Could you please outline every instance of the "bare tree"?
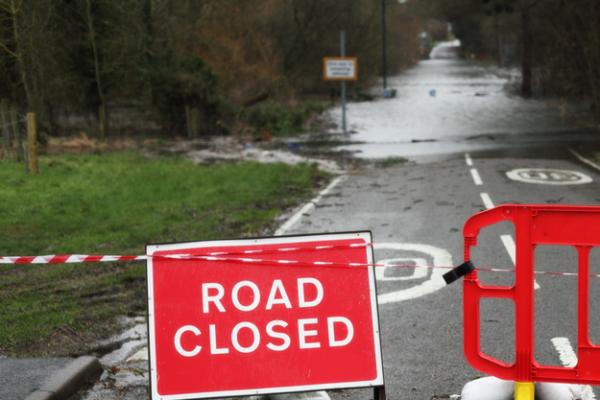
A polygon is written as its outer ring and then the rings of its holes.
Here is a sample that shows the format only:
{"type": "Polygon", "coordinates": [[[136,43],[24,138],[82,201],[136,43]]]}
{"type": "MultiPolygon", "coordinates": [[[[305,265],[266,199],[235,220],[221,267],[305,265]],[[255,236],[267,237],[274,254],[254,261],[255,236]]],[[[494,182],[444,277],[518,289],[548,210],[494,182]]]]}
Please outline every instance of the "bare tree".
{"type": "Polygon", "coordinates": [[[28,68],[25,62],[24,47],[24,43],[25,37],[24,32],[26,29],[23,25],[24,0],[0,0],[0,11],[4,14],[4,18],[10,25],[10,29],[11,33],[9,41],[5,42],[0,42],[0,49],[8,56],[13,59],[20,78],[20,81],[25,97],[28,110],[33,110],[33,97],[28,68]]]}

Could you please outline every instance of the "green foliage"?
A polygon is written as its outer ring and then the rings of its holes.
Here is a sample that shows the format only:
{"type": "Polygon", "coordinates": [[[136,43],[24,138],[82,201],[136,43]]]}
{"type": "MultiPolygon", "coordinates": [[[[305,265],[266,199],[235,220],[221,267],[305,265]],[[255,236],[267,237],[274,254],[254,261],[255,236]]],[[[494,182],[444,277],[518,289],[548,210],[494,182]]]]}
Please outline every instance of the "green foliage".
{"type": "MultiPolygon", "coordinates": [[[[311,195],[313,187],[324,177],[317,169],[310,165],[288,166],[282,164],[234,163],[199,166],[178,158],[148,158],[136,153],[126,152],[101,155],[43,157],[41,161],[42,176],[28,176],[18,163],[3,161],[0,170],[0,180],[4,183],[0,189],[0,230],[2,234],[0,255],[19,255],[73,253],[110,254],[143,254],[145,243],[231,238],[260,234],[270,227],[275,216],[311,195]]],[[[115,316],[139,313],[145,306],[144,266],[136,264],[70,264],[66,265],[14,266],[0,266],[0,354],[65,353],[84,350],[112,326],[115,316]],[[61,341],[72,328],[78,332],[72,344],[61,341]]]]}
{"type": "Polygon", "coordinates": [[[181,131],[185,124],[185,106],[203,109],[215,120],[217,116],[219,99],[217,91],[217,77],[210,67],[206,65],[202,59],[196,56],[182,57],[177,57],[173,54],[166,54],[162,58],[154,60],[153,65],[148,68],[148,74],[149,82],[152,88],[153,103],[170,130],[181,131]]]}
{"type": "MultiPolygon", "coordinates": [[[[326,95],[331,86],[322,82],[322,57],[339,54],[339,30],[347,30],[347,53],[360,59],[360,84],[367,86],[380,73],[381,29],[379,2],[368,0],[258,0],[254,1],[188,0],[141,1],[137,0],[47,0],[0,0],[0,93],[23,111],[27,108],[36,111],[41,127],[52,135],[81,130],[103,132],[100,120],[105,120],[109,133],[146,130],[157,125],[164,133],[195,135],[200,132],[223,133],[223,126],[236,125],[238,113],[230,113],[224,105],[232,105],[234,109],[248,108],[265,101],[277,104],[288,104],[290,97],[298,98],[301,93],[326,95]],[[139,117],[152,115],[151,122],[139,117]]],[[[404,12],[403,7],[394,3],[389,6],[388,28],[390,41],[388,70],[392,72],[418,59],[418,44],[415,40],[420,24],[404,12]]],[[[269,110],[265,105],[266,110],[248,111],[251,119],[277,133],[297,130],[302,112],[269,110]]]]}
{"type": "Polygon", "coordinates": [[[304,124],[306,120],[311,114],[323,112],[327,104],[320,102],[306,102],[294,107],[287,107],[277,104],[268,104],[245,110],[242,113],[242,119],[259,131],[266,131],[278,136],[285,136],[300,133],[304,128],[304,124]]]}
{"type": "Polygon", "coordinates": [[[405,158],[401,157],[397,157],[391,156],[374,162],[375,167],[382,168],[388,168],[405,164],[409,161],[405,158]]]}

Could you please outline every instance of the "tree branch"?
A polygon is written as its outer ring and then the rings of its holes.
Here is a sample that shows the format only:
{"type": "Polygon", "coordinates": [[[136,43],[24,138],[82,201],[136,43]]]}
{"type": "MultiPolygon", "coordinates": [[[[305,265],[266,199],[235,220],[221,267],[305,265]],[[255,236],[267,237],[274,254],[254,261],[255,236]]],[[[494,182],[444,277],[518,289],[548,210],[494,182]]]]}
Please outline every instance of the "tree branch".
{"type": "Polygon", "coordinates": [[[4,44],[1,41],[0,43],[0,49],[4,50],[7,53],[11,56],[15,58],[17,58],[18,57],[16,53],[9,48],[4,44]]]}

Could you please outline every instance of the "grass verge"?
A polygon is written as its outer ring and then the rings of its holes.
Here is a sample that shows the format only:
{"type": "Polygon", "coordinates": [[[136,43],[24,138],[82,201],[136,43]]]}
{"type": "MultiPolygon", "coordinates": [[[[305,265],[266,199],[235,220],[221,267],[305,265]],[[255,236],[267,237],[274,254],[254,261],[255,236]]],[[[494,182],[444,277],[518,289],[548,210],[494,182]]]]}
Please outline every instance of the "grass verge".
{"type": "MultiPolygon", "coordinates": [[[[113,254],[143,254],[145,243],[229,238],[260,234],[266,231],[283,210],[304,200],[325,177],[315,167],[307,165],[291,166],[281,164],[233,163],[198,166],[179,158],[148,158],[132,151],[99,155],[73,155],[49,156],[41,159],[41,176],[28,176],[19,163],[0,162],[0,255],[28,255],[74,253],[113,254]]],[[[145,263],[118,264],[117,263],[60,265],[0,266],[0,355],[71,355],[89,351],[96,341],[114,330],[116,316],[142,314],[146,308],[145,263]]]]}
{"type": "Polygon", "coordinates": [[[373,165],[377,168],[387,168],[396,166],[406,164],[408,160],[404,158],[400,157],[388,157],[386,158],[377,160],[373,162],[373,165]]]}

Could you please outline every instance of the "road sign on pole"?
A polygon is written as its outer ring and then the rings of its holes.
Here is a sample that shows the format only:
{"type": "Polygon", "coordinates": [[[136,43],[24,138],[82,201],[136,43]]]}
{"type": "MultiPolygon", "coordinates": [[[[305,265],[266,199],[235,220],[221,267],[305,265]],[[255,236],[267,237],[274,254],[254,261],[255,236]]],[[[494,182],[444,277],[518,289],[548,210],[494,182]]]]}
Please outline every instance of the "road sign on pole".
{"type": "Polygon", "coordinates": [[[340,33],[340,57],[324,57],[323,62],[323,79],[330,81],[340,81],[341,87],[342,119],[342,130],[344,134],[347,132],[346,123],[346,100],[347,102],[346,85],[346,81],[356,81],[358,78],[358,68],[357,59],[353,57],[346,57],[346,34],[343,29],[340,33]]]}
{"type": "Polygon", "coordinates": [[[152,398],[164,400],[208,398],[318,390],[338,388],[379,387],[384,385],[377,310],[375,280],[373,262],[370,232],[349,233],[157,245],[149,245],[146,252],[154,256],[148,262],[149,335],[152,398]],[[204,259],[160,258],[160,255],[181,254],[208,256],[204,259]],[[355,268],[347,263],[357,263],[355,268]]]}

